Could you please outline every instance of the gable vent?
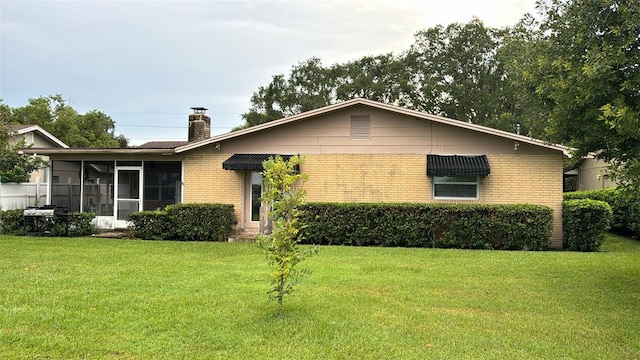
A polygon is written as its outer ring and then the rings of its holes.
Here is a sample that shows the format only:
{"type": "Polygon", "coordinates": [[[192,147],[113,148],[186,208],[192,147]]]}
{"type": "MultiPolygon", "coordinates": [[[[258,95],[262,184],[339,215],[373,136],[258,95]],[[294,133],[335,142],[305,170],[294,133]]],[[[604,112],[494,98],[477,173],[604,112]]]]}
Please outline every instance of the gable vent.
{"type": "Polygon", "coordinates": [[[371,132],[370,115],[351,115],[351,131],[350,135],[351,139],[371,139],[371,132]]]}

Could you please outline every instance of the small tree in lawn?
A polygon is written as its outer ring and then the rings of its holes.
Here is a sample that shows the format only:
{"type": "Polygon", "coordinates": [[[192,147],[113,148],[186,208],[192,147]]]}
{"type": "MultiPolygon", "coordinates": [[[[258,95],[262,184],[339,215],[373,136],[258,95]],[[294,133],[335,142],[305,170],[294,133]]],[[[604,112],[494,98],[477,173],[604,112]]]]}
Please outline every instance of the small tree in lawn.
{"type": "Polygon", "coordinates": [[[261,199],[269,210],[268,215],[273,225],[273,229],[271,235],[263,235],[259,237],[260,246],[265,252],[268,262],[274,268],[271,273],[272,287],[269,292],[270,296],[278,301],[278,312],[281,313],[284,294],[290,294],[300,277],[305,271],[297,269],[296,265],[302,261],[315,250],[306,251],[298,246],[300,239],[300,226],[298,220],[299,211],[298,207],[304,200],[306,193],[300,186],[306,181],[307,176],[296,171],[297,167],[304,161],[295,155],[286,162],[279,156],[263,161],[263,173],[264,191],[261,199]]]}

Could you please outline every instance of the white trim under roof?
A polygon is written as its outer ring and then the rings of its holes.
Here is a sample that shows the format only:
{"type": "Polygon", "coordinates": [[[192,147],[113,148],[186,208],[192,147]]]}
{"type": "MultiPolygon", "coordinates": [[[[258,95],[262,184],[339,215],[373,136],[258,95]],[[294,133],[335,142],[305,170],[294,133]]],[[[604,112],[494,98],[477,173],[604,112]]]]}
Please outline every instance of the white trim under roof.
{"type": "Polygon", "coordinates": [[[379,102],[360,98],[350,100],[346,101],[269,122],[232,132],[223,134],[175,148],[175,152],[180,153],[211,144],[253,133],[286,124],[303,120],[307,118],[316,116],[343,109],[356,105],[364,105],[372,107],[422,119],[488,134],[524,143],[560,151],[566,156],[571,157],[571,148],[556,144],[552,144],[525,136],[470,123],[425,113],[379,102]]]}

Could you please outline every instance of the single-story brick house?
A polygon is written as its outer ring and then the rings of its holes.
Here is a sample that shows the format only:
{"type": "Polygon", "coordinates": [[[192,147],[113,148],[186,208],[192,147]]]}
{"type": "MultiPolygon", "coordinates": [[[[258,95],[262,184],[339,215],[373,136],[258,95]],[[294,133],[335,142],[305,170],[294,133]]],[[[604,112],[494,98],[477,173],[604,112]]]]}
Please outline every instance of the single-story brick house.
{"type": "Polygon", "coordinates": [[[271,155],[301,155],[307,159],[300,170],[310,176],[304,186],[307,191],[307,200],[313,202],[420,202],[501,204],[526,203],[546,205],[555,211],[552,247],[562,247],[561,210],[563,183],[563,160],[569,149],[524,136],[363,99],[354,99],[238,131],[209,137],[210,119],[201,108],[194,108],[195,113],[189,116],[189,142],[181,143],[152,142],[136,148],[118,149],[44,149],[52,160],[52,184],[51,203],[77,210],[98,212],[98,226],[106,228],[123,227],[128,212],[159,208],[174,202],[208,202],[227,203],[235,206],[239,229],[258,228],[261,190],[261,162],[271,155]]]}

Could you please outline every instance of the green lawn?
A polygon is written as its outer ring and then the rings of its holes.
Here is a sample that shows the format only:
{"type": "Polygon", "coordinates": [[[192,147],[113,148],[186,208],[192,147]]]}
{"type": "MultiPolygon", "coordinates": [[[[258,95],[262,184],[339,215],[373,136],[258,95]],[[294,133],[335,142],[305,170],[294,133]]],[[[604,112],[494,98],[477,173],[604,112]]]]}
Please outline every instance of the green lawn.
{"type": "Polygon", "coordinates": [[[269,270],[258,247],[250,243],[161,242],[88,238],[75,239],[0,237],[0,359],[62,358],[119,359],[195,358],[232,359],[636,359],[640,358],[640,243],[609,235],[601,253],[476,251],[429,249],[322,247],[318,255],[301,264],[314,272],[299,285],[297,292],[284,300],[284,317],[276,317],[276,303],[267,299],[269,270]]]}

